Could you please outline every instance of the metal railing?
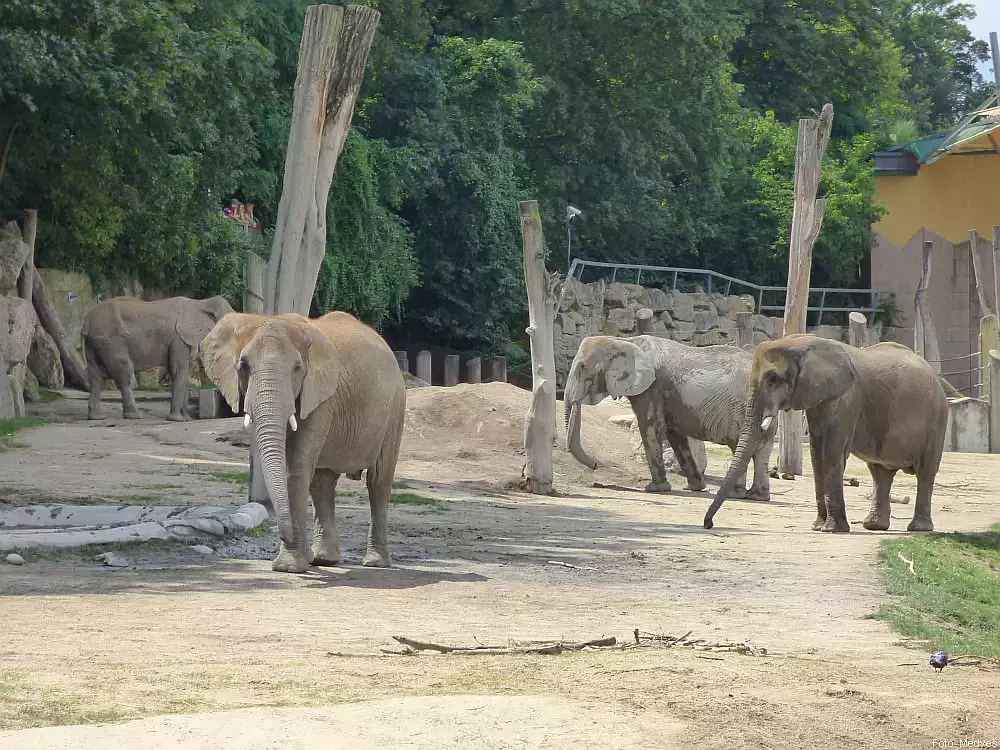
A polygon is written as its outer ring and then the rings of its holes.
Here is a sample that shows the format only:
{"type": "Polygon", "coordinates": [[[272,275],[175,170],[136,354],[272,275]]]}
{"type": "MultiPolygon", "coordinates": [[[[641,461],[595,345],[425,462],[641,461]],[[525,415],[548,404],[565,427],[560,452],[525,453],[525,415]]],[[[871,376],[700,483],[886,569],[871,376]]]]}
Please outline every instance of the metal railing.
{"type": "MultiPolygon", "coordinates": [[[[710,296],[713,292],[713,279],[723,283],[716,286],[725,290],[723,294],[728,297],[734,285],[756,291],[756,313],[768,311],[784,311],[784,304],[763,304],[764,292],[786,293],[786,287],[760,285],[707,269],[603,262],[574,259],[567,274],[567,279],[581,280],[584,270],[589,267],[612,270],[611,282],[616,283],[619,270],[635,271],[635,284],[641,285],[643,272],[672,275],[671,290],[677,289],[678,275],[693,276],[705,278],[705,289],[710,296]]],[[[838,313],[862,312],[870,317],[876,311],[880,297],[893,298],[894,294],[871,289],[821,288],[810,288],[809,295],[820,294],[819,306],[807,306],[807,312],[817,312],[820,323],[825,312],[838,313]],[[826,305],[827,294],[849,294],[858,296],[867,295],[870,304],[866,307],[830,307],[826,305]]],[[[561,310],[562,292],[555,311],[561,310]]]]}

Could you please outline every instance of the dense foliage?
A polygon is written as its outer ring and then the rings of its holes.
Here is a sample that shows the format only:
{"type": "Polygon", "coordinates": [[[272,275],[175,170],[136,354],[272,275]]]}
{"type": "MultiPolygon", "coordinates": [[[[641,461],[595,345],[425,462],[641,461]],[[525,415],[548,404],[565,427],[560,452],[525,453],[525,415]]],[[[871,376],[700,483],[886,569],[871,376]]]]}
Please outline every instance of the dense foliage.
{"type": "MultiPolygon", "coordinates": [[[[573,223],[576,256],[711,267],[758,282],[781,283],[785,276],[797,120],[832,102],[836,121],[820,187],[829,204],[812,271],[815,283],[863,284],[859,268],[872,243],[871,225],[876,219],[871,151],[954,123],[988,93],[976,66],[987,50],[963,25],[973,10],[954,0],[675,0],[370,0],[383,13],[353,128],[339,163],[329,204],[327,250],[312,310],[348,309],[380,327],[426,341],[499,351],[518,327],[524,300],[516,201],[530,196],[540,200],[553,269],[564,270],[565,208],[569,203],[584,211],[573,223]]],[[[148,286],[200,295],[224,292],[238,305],[247,239],[218,215],[220,200],[234,196],[254,203],[265,227],[272,225],[278,203],[305,0],[6,0],[0,7],[0,214],[9,219],[27,206],[40,208],[39,263],[89,271],[97,278],[137,277],[148,286]]],[[[266,239],[254,248],[266,256],[266,239]]]]}

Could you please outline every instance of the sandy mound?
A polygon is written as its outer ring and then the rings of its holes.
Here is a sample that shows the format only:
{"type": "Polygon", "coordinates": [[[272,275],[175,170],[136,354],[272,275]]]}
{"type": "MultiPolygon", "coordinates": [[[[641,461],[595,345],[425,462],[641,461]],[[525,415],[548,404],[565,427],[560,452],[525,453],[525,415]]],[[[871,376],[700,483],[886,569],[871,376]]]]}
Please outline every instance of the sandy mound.
{"type": "MultiPolygon", "coordinates": [[[[492,383],[477,385],[464,384],[453,387],[429,387],[411,390],[407,394],[407,416],[398,475],[434,481],[478,481],[506,486],[520,477],[523,464],[523,430],[525,417],[530,405],[531,393],[509,384],[492,383]]],[[[603,465],[594,473],[575,461],[565,448],[566,434],[563,418],[563,403],[557,404],[558,441],[554,453],[556,479],[587,483],[595,481],[638,483],[648,471],[644,464],[634,461],[630,448],[628,428],[608,422],[611,416],[632,413],[627,408],[611,405],[586,406],[583,413],[582,440],[589,453],[603,465]]]]}

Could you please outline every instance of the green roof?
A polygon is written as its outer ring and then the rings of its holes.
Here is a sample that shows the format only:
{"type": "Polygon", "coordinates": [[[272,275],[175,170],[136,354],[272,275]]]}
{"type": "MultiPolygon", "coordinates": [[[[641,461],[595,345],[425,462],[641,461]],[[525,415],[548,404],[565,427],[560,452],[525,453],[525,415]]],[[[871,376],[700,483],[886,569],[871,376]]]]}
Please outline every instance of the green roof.
{"type": "Polygon", "coordinates": [[[969,116],[960,126],[892,147],[884,153],[905,152],[913,154],[920,164],[929,163],[948,153],[990,153],[997,150],[992,138],[986,143],[975,143],[983,136],[987,136],[1000,129],[1000,106],[989,109],[982,107],[969,116]]]}

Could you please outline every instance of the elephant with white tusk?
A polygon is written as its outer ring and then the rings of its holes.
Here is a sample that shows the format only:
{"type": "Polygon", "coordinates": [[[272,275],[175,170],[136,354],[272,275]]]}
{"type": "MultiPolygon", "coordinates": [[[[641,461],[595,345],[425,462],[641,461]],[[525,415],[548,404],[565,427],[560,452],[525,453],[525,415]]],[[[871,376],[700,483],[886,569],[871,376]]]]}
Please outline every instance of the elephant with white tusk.
{"type": "MultiPolygon", "coordinates": [[[[583,449],[580,438],[581,408],[584,403],[595,404],[607,396],[628,397],[636,417],[652,479],[645,491],[670,492],[671,486],[666,475],[663,454],[664,439],[669,443],[687,478],[687,489],[698,491],[705,489],[705,481],[691,454],[688,438],[723,444],[735,451],[739,441],[742,415],[745,411],[752,355],[732,346],[693,347],[658,337],[643,335],[627,339],[595,335],[584,339],[571,366],[564,391],[564,398],[568,448],[578,461],[592,469],[598,465],[583,449]]],[[[733,496],[765,501],[770,499],[769,478],[767,470],[775,429],[771,429],[753,454],[755,475],[748,491],[745,487],[746,464],[730,490],[733,496]]]]}
{"type": "Polygon", "coordinates": [[[371,513],[367,552],[362,564],[374,567],[390,567],[386,525],[388,508],[405,416],[405,384],[394,355],[382,337],[348,313],[334,312],[313,321],[294,313],[273,316],[230,313],[222,319],[200,345],[205,370],[236,413],[244,412],[244,426],[252,429],[264,481],[278,520],[281,547],[271,567],[276,571],[302,573],[311,565],[334,565],[340,562],[339,540],[335,516],[336,483],[342,474],[358,479],[365,470],[371,513]],[[314,533],[308,540],[307,504],[311,494],[315,514],[314,533]]]}
{"type": "Polygon", "coordinates": [[[188,390],[190,354],[221,318],[234,310],[225,298],[218,296],[203,300],[176,297],[149,302],[127,297],[116,298],[97,305],[86,316],[81,333],[83,358],[87,369],[90,388],[88,419],[101,419],[101,393],[104,379],[112,378],[121,393],[124,419],[136,419],[140,417],[131,387],[131,378],[135,372],[156,367],[167,366],[172,382],[172,391],[169,421],[182,421],[187,419],[184,408],[188,390]]]}
{"type": "Polygon", "coordinates": [[[908,531],[932,531],[931,496],[942,453],[948,414],[948,404],[942,382],[925,360],[904,346],[889,342],[862,349],[810,335],[796,335],[760,344],[755,351],[750,379],[752,385],[739,445],[729,471],[705,517],[704,528],[712,528],[714,516],[725,500],[727,488],[736,481],[781,411],[806,411],[818,515],[812,529],[830,532],[849,532],[843,493],[843,478],[848,456],[852,453],[868,464],[875,486],[871,510],[863,525],[868,530],[888,530],[890,521],[890,489],[897,470],[917,475],[917,500],[908,531]]]}

